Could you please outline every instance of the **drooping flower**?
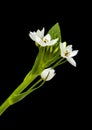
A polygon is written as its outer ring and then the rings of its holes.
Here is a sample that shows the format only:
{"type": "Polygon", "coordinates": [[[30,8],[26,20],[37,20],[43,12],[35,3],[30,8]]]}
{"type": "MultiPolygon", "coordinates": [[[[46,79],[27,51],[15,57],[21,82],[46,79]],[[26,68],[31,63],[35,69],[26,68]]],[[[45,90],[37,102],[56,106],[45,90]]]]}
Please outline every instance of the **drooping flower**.
{"type": "Polygon", "coordinates": [[[44,69],[41,74],[41,78],[44,80],[48,81],[52,79],[55,75],[56,74],[54,69],[50,68],[46,68],[48,69],[44,69]]]}
{"type": "Polygon", "coordinates": [[[48,33],[45,37],[44,34],[45,29],[44,28],[40,31],[38,28],[37,32],[30,32],[29,35],[31,39],[40,45],[44,47],[46,46],[50,46],[55,44],[56,42],[57,44],[58,38],[54,39],[51,39],[50,33],[49,35],[48,33]]]}
{"type": "Polygon", "coordinates": [[[69,63],[76,67],[76,63],[75,60],[71,57],[74,57],[76,54],[77,56],[78,50],[76,50],[72,51],[72,45],[70,45],[66,46],[66,42],[62,42],[64,43],[60,43],[61,57],[66,58],[69,63]]]}

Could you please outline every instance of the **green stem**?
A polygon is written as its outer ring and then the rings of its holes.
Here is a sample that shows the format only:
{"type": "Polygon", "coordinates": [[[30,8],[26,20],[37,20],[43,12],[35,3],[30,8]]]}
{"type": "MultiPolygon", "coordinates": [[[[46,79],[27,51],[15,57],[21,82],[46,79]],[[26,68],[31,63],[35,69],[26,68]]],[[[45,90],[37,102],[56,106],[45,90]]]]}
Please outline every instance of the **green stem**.
{"type": "Polygon", "coordinates": [[[0,107],[0,117],[4,112],[10,105],[8,101],[8,99],[6,100],[5,101],[0,107]]]}
{"type": "Polygon", "coordinates": [[[27,95],[41,87],[46,81],[47,78],[49,74],[48,74],[45,80],[39,79],[34,85],[29,88],[26,92],[22,93],[23,94],[25,95],[23,98],[27,96],[27,95]],[[43,81],[37,88],[36,86],[42,81],[43,81]]]}
{"type": "MultiPolygon", "coordinates": [[[[35,90],[37,85],[43,80],[41,79],[39,79],[34,85],[29,88],[26,92],[22,93],[23,95],[24,93],[25,97],[35,90]]],[[[38,87],[37,86],[37,88],[38,88],[38,87]]]]}
{"type": "Polygon", "coordinates": [[[14,91],[4,102],[0,107],[0,117],[8,107],[11,106],[10,100],[9,99],[15,95],[17,95],[21,93],[33,80],[38,76],[36,75],[30,75],[27,79],[22,82],[14,91]]]}
{"type": "Polygon", "coordinates": [[[32,92],[36,90],[42,86],[46,81],[45,80],[37,87],[32,89],[32,92]]]}
{"type": "Polygon", "coordinates": [[[65,60],[58,65],[61,65],[67,62],[67,60],[65,60]]]}
{"type": "Polygon", "coordinates": [[[22,92],[33,80],[38,76],[36,75],[31,75],[19,85],[12,94],[13,95],[14,94],[18,94],[22,92]]]}
{"type": "Polygon", "coordinates": [[[59,60],[51,67],[54,68],[63,63],[64,58],[63,58],[59,60]]]}
{"type": "Polygon", "coordinates": [[[23,95],[23,99],[25,97],[32,92],[39,88],[45,83],[47,78],[49,74],[48,74],[45,80],[42,80],[42,78],[37,81],[34,85],[29,88],[26,92],[22,93],[23,95]],[[40,82],[41,84],[37,87],[36,87],[40,82]],[[42,82],[43,83],[41,83],[41,82],[42,82]]]}

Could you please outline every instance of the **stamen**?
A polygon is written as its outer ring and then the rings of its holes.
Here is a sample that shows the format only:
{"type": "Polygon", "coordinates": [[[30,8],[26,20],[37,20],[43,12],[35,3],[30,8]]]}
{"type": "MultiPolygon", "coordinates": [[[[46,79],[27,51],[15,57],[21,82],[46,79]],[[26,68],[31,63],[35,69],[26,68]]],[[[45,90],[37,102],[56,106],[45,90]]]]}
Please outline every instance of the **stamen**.
{"type": "Polygon", "coordinates": [[[45,38],[41,39],[43,40],[43,42],[47,43],[49,41],[45,38]]]}
{"type": "Polygon", "coordinates": [[[67,58],[70,54],[70,52],[66,50],[65,55],[67,58]]]}

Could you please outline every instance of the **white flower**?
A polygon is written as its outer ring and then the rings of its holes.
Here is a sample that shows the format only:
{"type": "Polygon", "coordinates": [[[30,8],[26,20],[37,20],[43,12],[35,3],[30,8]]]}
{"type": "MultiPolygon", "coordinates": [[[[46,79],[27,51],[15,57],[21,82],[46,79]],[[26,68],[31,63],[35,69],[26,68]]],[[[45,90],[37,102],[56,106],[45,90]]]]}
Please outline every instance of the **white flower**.
{"type": "Polygon", "coordinates": [[[61,56],[64,58],[66,58],[69,63],[76,67],[76,63],[74,59],[71,57],[74,57],[76,54],[77,56],[78,50],[76,50],[72,51],[72,45],[70,45],[66,46],[66,42],[62,42],[64,43],[60,43],[61,56]]]}
{"type": "Polygon", "coordinates": [[[48,35],[44,36],[44,31],[45,29],[44,28],[40,31],[38,28],[37,32],[30,32],[29,35],[32,40],[44,47],[46,46],[50,46],[55,44],[58,40],[58,38],[56,39],[51,40],[51,38],[50,34],[46,34],[48,35]]]}
{"type": "Polygon", "coordinates": [[[44,69],[41,74],[41,78],[44,80],[48,81],[52,79],[55,75],[55,70],[51,68],[46,68],[48,69],[44,69]]]}

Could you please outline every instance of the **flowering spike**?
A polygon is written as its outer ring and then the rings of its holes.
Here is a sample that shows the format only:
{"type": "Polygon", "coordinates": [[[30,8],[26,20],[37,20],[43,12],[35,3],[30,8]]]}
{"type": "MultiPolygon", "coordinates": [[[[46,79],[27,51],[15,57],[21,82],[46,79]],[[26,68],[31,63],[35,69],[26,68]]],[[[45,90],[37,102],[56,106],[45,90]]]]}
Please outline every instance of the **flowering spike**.
{"type": "Polygon", "coordinates": [[[55,75],[56,74],[54,68],[66,62],[67,61],[74,66],[76,66],[76,63],[74,59],[73,58],[78,52],[78,50],[72,50],[72,45],[70,45],[66,46],[66,42],[61,43],[61,33],[60,28],[58,23],[57,23],[48,31],[47,35],[44,36],[45,28],[44,28],[41,30],[38,29],[36,32],[30,32],[29,35],[32,40],[36,42],[34,43],[39,47],[39,51],[34,63],[34,64],[32,68],[25,77],[23,81],[13,92],[4,102],[0,107],[0,117],[8,107],[20,101],[24,98],[29,94],[35,90],[39,88],[47,81],[51,80],[55,75]],[[39,76],[41,76],[40,80],[39,77],[39,76]],[[30,86],[31,83],[31,88],[30,86]],[[61,57],[60,55],[61,53],[61,57]],[[67,59],[64,59],[65,58],[67,59]]]}

